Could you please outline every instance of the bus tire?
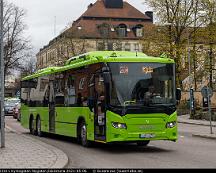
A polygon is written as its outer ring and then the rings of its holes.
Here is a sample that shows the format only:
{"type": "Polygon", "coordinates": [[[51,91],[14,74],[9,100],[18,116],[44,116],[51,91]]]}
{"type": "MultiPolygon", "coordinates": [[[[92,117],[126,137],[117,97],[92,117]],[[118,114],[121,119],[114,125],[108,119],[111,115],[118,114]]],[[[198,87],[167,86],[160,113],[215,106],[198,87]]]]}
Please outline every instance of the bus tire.
{"type": "Polygon", "coordinates": [[[36,126],[36,132],[37,136],[42,137],[41,125],[41,121],[40,116],[37,117],[36,126]]]}
{"type": "Polygon", "coordinates": [[[31,116],[29,122],[29,126],[30,134],[35,135],[34,123],[34,119],[33,116],[31,116]]]}
{"type": "Polygon", "coordinates": [[[144,141],[141,141],[137,142],[137,145],[140,146],[146,146],[151,142],[148,140],[144,141]]]}
{"type": "Polygon", "coordinates": [[[81,145],[85,147],[89,147],[90,145],[90,143],[87,139],[87,129],[85,121],[83,120],[80,124],[79,128],[80,126],[80,136],[79,137],[81,145]]]}

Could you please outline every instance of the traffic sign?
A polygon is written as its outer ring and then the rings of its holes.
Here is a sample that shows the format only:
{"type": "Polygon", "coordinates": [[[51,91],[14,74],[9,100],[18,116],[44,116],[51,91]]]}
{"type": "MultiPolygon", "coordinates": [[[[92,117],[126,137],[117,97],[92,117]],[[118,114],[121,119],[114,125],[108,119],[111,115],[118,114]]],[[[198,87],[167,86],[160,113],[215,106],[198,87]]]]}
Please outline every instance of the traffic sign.
{"type": "Polygon", "coordinates": [[[204,98],[208,98],[209,95],[210,99],[213,95],[213,92],[211,88],[206,86],[204,86],[201,91],[202,95],[204,98]]]}

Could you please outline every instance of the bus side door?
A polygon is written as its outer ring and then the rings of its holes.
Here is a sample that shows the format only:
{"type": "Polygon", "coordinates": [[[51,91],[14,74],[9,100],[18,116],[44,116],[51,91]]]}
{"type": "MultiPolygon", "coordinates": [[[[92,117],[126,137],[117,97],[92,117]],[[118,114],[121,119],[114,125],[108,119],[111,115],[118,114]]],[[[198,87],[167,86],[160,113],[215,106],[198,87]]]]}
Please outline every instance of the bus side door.
{"type": "Polygon", "coordinates": [[[95,77],[94,82],[95,80],[95,99],[94,114],[95,130],[95,140],[104,141],[106,141],[106,123],[105,98],[105,90],[104,81],[102,75],[103,74],[96,74],[95,77]]]}
{"type": "Polygon", "coordinates": [[[55,94],[54,85],[54,81],[52,80],[50,80],[49,84],[48,88],[49,86],[49,132],[51,133],[55,133],[55,94]]]}

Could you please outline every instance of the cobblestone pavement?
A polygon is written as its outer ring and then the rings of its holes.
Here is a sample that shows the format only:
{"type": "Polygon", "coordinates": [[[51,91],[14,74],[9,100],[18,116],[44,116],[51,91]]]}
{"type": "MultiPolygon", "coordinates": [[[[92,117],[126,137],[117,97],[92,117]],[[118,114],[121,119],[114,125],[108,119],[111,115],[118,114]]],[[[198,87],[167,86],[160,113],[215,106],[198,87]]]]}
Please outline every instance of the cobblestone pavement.
{"type": "Polygon", "coordinates": [[[67,165],[68,161],[68,159],[67,155],[60,150],[50,145],[44,143],[40,141],[22,134],[18,134],[10,130],[6,129],[5,136],[6,143],[6,147],[4,148],[0,148],[0,168],[54,168],[63,168],[67,165]]]}

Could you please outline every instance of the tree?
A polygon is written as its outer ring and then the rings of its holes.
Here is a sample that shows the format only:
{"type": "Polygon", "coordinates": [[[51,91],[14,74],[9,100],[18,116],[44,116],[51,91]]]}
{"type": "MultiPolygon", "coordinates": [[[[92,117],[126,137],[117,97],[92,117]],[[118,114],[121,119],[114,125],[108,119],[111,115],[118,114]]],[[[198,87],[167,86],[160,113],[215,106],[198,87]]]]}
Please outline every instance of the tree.
{"type": "Polygon", "coordinates": [[[207,43],[209,46],[209,56],[208,54],[209,60],[209,84],[212,89],[213,87],[213,64],[215,60],[213,46],[215,45],[216,41],[216,1],[214,0],[201,0],[201,6],[204,13],[203,18],[205,26],[205,38],[206,36],[207,43]]]}
{"type": "Polygon", "coordinates": [[[61,57],[61,61],[64,62],[70,58],[70,57],[79,55],[87,52],[87,48],[88,48],[92,45],[90,45],[85,37],[85,35],[86,31],[83,28],[79,27],[71,27],[65,31],[59,36],[59,40],[57,48],[58,52],[57,54],[61,57]]]}
{"type": "Polygon", "coordinates": [[[33,57],[29,59],[24,63],[23,64],[21,68],[20,67],[21,75],[22,77],[26,77],[25,76],[33,74],[36,70],[36,58],[33,58],[33,57]]]}
{"type": "Polygon", "coordinates": [[[162,38],[164,39],[163,43],[169,43],[169,52],[170,57],[174,58],[176,63],[176,81],[177,87],[182,87],[181,84],[182,79],[181,76],[181,58],[185,50],[185,46],[192,31],[189,28],[193,25],[194,21],[194,15],[197,5],[196,0],[145,0],[146,3],[155,11],[158,18],[159,22],[160,25],[164,26],[161,32],[164,36],[162,38]]]}
{"type": "Polygon", "coordinates": [[[22,65],[24,59],[29,57],[31,55],[30,52],[31,48],[29,40],[23,36],[26,26],[23,21],[25,16],[25,11],[14,5],[15,4],[5,2],[4,5],[3,27],[3,33],[4,49],[5,69],[5,75],[7,75],[13,69],[19,69],[22,65]]]}

